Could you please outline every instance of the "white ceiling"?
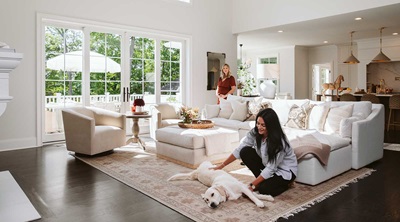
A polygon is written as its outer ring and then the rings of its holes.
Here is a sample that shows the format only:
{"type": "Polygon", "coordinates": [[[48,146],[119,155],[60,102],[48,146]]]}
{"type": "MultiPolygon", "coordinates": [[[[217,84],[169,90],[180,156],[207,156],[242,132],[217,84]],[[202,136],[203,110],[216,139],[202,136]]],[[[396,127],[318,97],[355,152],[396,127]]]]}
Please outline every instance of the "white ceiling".
{"type": "Polygon", "coordinates": [[[274,27],[238,34],[238,44],[243,44],[243,50],[274,48],[292,45],[305,46],[312,46],[350,44],[350,31],[356,31],[353,35],[353,41],[372,38],[379,38],[379,31],[380,27],[386,27],[382,32],[383,39],[388,38],[400,38],[400,3],[393,5],[366,10],[334,16],[313,20],[290,24],[274,27]],[[363,18],[361,21],[355,21],[356,16],[363,18]],[[392,36],[393,31],[399,33],[397,36],[392,36]],[[284,33],[278,33],[277,30],[284,30],[284,33]],[[325,45],[323,41],[329,41],[325,45]]]}

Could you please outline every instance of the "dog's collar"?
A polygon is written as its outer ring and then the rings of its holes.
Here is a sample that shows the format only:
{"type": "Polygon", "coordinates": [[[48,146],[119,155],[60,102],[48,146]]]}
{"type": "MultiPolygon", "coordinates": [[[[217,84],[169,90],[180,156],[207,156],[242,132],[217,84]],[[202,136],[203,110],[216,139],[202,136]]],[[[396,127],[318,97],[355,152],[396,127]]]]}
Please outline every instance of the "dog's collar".
{"type": "Polygon", "coordinates": [[[221,195],[221,196],[225,197],[225,200],[227,200],[229,196],[229,195],[226,191],[226,190],[221,187],[223,186],[216,186],[215,188],[221,195]]]}

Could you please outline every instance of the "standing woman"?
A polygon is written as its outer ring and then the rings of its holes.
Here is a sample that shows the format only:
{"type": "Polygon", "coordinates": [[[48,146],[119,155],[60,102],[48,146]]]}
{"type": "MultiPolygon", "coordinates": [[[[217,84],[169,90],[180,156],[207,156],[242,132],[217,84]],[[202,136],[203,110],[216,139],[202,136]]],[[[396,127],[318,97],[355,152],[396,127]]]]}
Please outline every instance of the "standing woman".
{"type": "Polygon", "coordinates": [[[232,162],[237,159],[241,159],[244,163],[252,172],[255,178],[249,185],[249,189],[253,191],[258,190],[260,194],[266,194],[276,196],[282,193],[288,189],[290,184],[295,180],[297,173],[297,158],[284,133],[279,122],[279,119],[276,113],[273,109],[268,108],[258,112],[256,119],[256,125],[243,139],[240,144],[224,162],[212,169],[221,169],[232,162]]]}
{"type": "Polygon", "coordinates": [[[228,64],[224,64],[222,68],[221,74],[219,79],[216,91],[216,95],[218,99],[217,104],[221,103],[220,102],[220,99],[225,99],[227,98],[229,94],[233,94],[233,93],[236,88],[236,83],[235,79],[232,75],[230,70],[230,66],[228,64]]]}

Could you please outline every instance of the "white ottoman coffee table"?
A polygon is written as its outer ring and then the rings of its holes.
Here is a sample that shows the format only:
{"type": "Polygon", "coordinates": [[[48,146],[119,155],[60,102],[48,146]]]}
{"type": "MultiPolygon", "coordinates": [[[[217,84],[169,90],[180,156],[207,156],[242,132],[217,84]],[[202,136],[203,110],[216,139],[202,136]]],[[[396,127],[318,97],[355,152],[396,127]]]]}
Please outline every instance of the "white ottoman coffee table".
{"type": "Polygon", "coordinates": [[[207,160],[216,163],[221,162],[230,155],[233,150],[239,145],[239,132],[233,130],[215,126],[207,129],[195,129],[181,128],[177,126],[171,126],[162,128],[156,130],[156,142],[157,156],[190,168],[197,168],[202,162],[207,160]]]}

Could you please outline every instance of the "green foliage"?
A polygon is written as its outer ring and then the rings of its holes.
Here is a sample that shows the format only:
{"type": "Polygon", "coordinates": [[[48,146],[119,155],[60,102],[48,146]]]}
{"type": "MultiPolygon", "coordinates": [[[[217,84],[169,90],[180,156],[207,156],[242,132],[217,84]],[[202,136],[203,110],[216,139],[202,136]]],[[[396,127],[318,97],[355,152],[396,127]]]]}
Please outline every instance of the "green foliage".
{"type": "Polygon", "coordinates": [[[250,68],[251,64],[250,62],[242,63],[239,59],[238,62],[238,74],[237,72],[239,85],[240,83],[242,86],[242,95],[252,95],[254,91],[256,88],[256,83],[255,79],[251,73],[248,69],[250,68]]]}

